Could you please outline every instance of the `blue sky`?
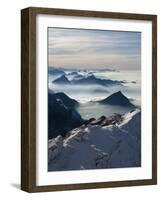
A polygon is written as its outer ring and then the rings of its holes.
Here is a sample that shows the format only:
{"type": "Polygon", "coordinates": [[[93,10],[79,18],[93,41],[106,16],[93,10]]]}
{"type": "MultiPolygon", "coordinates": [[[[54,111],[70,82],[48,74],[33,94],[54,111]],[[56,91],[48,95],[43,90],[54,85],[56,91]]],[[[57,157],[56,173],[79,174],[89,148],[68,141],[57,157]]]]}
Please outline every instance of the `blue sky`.
{"type": "Polygon", "coordinates": [[[140,69],[141,65],[141,33],[137,32],[132,32],[110,31],[106,30],[102,31],[98,30],[73,29],[54,28],[48,28],[48,54],[49,66],[84,69],[90,68],[94,69],[101,68],[124,69],[140,69]]]}

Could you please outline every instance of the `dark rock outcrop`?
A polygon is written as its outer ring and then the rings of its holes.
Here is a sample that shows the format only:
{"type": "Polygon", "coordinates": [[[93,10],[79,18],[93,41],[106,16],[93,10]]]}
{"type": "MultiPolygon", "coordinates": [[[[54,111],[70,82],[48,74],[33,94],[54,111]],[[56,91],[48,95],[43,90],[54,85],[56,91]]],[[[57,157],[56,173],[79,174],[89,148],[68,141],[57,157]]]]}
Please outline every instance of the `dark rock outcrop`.
{"type": "Polygon", "coordinates": [[[55,96],[57,100],[60,99],[63,103],[64,105],[70,108],[74,108],[78,106],[79,104],[76,100],[69,97],[64,93],[62,92],[58,92],[60,93],[55,93],[55,96]]]}
{"type": "Polygon", "coordinates": [[[64,137],[66,133],[72,129],[77,127],[81,125],[84,121],[79,114],[75,109],[75,105],[76,107],[78,104],[78,102],[70,98],[66,95],[62,93],[53,93],[49,92],[48,95],[48,139],[50,139],[59,135],[61,135],[64,137]]]}
{"type": "Polygon", "coordinates": [[[98,101],[98,103],[104,104],[115,105],[122,106],[131,107],[135,107],[129,100],[126,96],[123,95],[121,91],[119,91],[102,100],[98,101]]]}
{"type": "Polygon", "coordinates": [[[63,84],[67,85],[71,83],[65,75],[62,75],[62,76],[53,81],[52,82],[52,83],[59,84],[63,84]]]}

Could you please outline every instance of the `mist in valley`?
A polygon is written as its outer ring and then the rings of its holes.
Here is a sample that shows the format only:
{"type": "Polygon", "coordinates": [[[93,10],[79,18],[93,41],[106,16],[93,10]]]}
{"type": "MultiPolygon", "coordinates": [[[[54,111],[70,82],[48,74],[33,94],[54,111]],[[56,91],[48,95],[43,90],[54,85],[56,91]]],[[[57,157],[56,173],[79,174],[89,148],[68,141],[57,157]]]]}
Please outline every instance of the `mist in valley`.
{"type": "Polygon", "coordinates": [[[68,79],[70,81],[80,76],[80,80],[83,77],[87,77],[93,75],[98,78],[102,80],[103,79],[118,80],[123,82],[123,84],[108,85],[88,84],[83,85],[75,84],[65,85],[67,84],[53,84],[54,81],[62,76],[62,74],[49,74],[48,79],[49,83],[49,88],[56,93],[58,92],[62,92],[69,96],[70,98],[74,99],[79,102],[79,106],[78,106],[77,110],[84,119],[87,119],[93,117],[97,118],[103,115],[109,116],[115,113],[123,114],[131,109],[127,107],[108,105],[102,105],[96,102],[103,99],[104,99],[116,92],[120,91],[135,105],[141,107],[141,102],[140,95],[141,97],[140,81],[141,77],[140,71],[136,70],[124,70],[120,71],[112,70],[105,70],[101,71],[97,70],[93,71],[92,70],[84,71],[78,70],[80,71],[73,70],[67,71],[69,70],[64,70],[64,74],[68,79]]]}

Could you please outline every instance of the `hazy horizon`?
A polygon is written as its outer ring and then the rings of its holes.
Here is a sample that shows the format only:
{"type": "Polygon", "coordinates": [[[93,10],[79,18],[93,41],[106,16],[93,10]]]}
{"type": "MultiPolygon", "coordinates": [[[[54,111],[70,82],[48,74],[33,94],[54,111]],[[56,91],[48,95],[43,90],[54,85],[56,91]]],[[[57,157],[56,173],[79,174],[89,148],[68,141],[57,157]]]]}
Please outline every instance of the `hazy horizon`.
{"type": "Polygon", "coordinates": [[[138,69],[136,68],[116,68],[111,66],[105,67],[96,67],[98,68],[91,67],[85,66],[87,67],[79,67],[81,68],[66,66],[67,67],[57,66],[50,66],[50,65],[47,67],[63,70],[68,70],[73,71],[78,70],[82,71],[80,70],[90,70],[88,71],[92,70],[90,71],[94,70],[92,71],[96,70],[97,71],[102,70],[103,72],[103,70],[107,71],[105,70],[109,71],[107,70],[116,71],[120,71],[118,70],[125,71],[129,70],[132,71],[130,70],[140,71],[139,67],[138,69]]]}
{"type": "Polygon", "coordinates": [[[112,69],[119,70],[124,69],[133,70],[135,69],[140,70],[141,66],[141,33],[139,32],[112,31],[108,30],[76,29],[62,28],[48,28],[48,65],[51,67],[55,67],[73,69],[112,69]]]}

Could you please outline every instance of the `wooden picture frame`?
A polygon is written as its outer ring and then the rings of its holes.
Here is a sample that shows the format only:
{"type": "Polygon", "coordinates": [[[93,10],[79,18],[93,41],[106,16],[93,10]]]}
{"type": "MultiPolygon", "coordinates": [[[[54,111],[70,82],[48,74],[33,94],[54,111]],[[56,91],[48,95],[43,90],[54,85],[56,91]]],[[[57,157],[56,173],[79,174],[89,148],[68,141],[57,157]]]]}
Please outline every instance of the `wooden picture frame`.
{"type": "Polygon", "coordinates": [[[105,12],[91,11],[75,10],[71,10],[48,8],[42,8],[30,7],[22,10],[21,13],[21,189],[28,192],[43,192],[50,191],[67,190],[88,189],[97,188],[120,187],[127,186],[148,185],[152,185],[157,184],[157,16],[155,15],[140,14],[122,13],[105,12]],[[37,74],[36,65],[36,19],[37,15],[46,15],[50,16],[52,15],[78,17],[86,17],[104,19],[121,19],[141,21],[148,21],[152,23],[152,178],[148,179],[115,181],[101,182],[84,183],[68,184],[46,185],[38,186],[36,183],[36,139],[37,141],[36,132],[36,72],[37,74]]]}

